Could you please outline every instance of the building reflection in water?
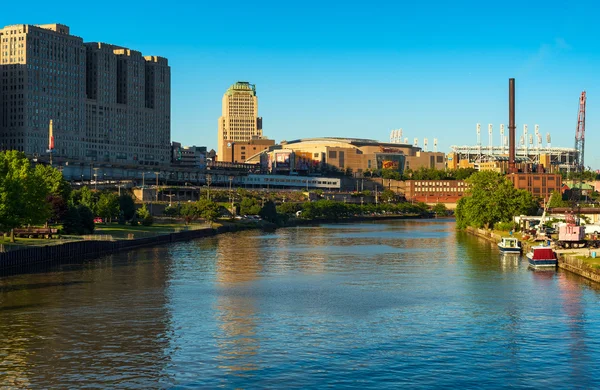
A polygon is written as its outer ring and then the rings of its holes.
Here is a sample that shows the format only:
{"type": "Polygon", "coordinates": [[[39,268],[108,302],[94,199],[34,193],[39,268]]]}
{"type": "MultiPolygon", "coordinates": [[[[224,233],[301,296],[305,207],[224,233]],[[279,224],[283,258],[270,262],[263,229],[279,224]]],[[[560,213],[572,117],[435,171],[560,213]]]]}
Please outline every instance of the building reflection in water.
{"type": "Polygon", "coordinates": [[[217,344],[219,348],[219,354],[218,359],[220,368],[236,374],[241,374],[246,371],[258,369],[253,357],[257,354],[260,344],[257,334],[257,318],[255,298],[249,292],[249,284],[258,278],[261,268],[260,252],[259,247],[248,234],[228,234],[219,237],[218,243],[216,268],[217,274],[217,282],[221,288],[216,303],[215,311],[221,334],[217,336],[217,344]]]}
{"type": "Polygon", "coordinates": [[[566,316],[566,320],[570,338],[569,352],[571,356],[570,362],[572,371],[570,375],[580,380],[589,377],[589,373],[583,368],[595,362],[590,358],[588,347],[585,342],[586,336],[585,328],[586,320],[582,303],[582,293],[581,278],[566,272],[560,272],[558,279],[558,284],[563,311],[566,316]]]}
{"type": "Polygon", "coordinates": [[[59,272],[24,275],[0,279],[0,333],[2,340],[0,347],[0,384],[14,388],[47,388],[60,383],[66,387],[84,386],[99,388],[105,386],[109,377],[115,383],[143,385],[160,382],[166,357],[164,352],[168,345],[169,317],[166,309],[165,284],[168,279],[170,259],[166,259],[164,249],[153,248],[115,255],[59,272]]]}

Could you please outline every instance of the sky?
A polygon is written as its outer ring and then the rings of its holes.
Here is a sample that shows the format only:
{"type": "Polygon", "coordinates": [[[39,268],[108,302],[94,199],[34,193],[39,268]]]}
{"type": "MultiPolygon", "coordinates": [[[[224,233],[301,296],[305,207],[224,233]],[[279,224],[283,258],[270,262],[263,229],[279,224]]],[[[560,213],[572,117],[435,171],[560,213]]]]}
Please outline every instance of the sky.
{"type": "Polygon", "coordinates": [[[86,7],[82,1],[45,2],[33,0],[25,13],[17,1],[4,3],[0,12],[0,25],[61,23],[70,26],[71,34],[81,36],[86,42],[101,41],[168,58],[172,77],[172,142],[217,148],[217,123],[224,91],[237,80],[255,83],[264,135],[277,141],[311,137],[354,137],[388,141],[391,130],[401,128],[408,141],[429,139],[429,151],[436,137],[439,151],[450,152],[450,145],[477,145],[476,124],[482,124],[482,145],[488,145],[488,124],[494,124],[493,144],[500,144],[500,124],[508,125],[508,78],[516,78],[516,120],[518,137],[527,123],[531,135],[537,123],[542,134],[551,133],[552,146],[574,147],[580,93],[587,92],[585,165],[600,170],[600,119],[600,31],[596,26],[600,5],[597,1],[427,1],[238,1],[182,2],[109,0],[86,7]]]}

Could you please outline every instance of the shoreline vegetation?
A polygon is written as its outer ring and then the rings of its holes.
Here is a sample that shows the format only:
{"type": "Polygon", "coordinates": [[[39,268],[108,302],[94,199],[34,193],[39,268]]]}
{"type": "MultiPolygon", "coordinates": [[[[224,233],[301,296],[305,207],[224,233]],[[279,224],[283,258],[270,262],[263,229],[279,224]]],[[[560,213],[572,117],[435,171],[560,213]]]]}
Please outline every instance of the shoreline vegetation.
{"type": "Polygon", "coordinates": [[[427,204],[402,202],[392,191],[383,191],[377,203],[363,203],[368,191],[349,195],[354,202],[327,200],[323,193],[249,191],[240,188],[235,190],[213,190],[212,194],[198,200],[171,204],[161,211],[160,203],[155,203],[156,214],[152,215],[152,207],[146,203],[137,204],[129,192],[118,195],[114,191],[98,191],[85,187],[73,190],[56,169],[46,166],[33,170],[24,156],[16,151],[0,154],[0,168],[9,173],[0,185],[4,198],[13,200],[0,212],[0,229],[4,234],[0,241],[0,273],[25,271],[37,264],[75,262],[136,248],[215,235],[220,233],[250,229],[274,230],[278,227],[388,219],[430,217],[434,215],[448,215],[445,206],[440,204],[430,208],[427,204]],[[26,207],[27,203],[19,200],[19,193],[11,190],[13,184],[20,184],[23,180],[39,190],[34,201],[41,203],[38,208],[11,219],[7,210],[26,207]],[[14,176],[11,183],[11,168],[17,162],[27,180],[14,176]]]}

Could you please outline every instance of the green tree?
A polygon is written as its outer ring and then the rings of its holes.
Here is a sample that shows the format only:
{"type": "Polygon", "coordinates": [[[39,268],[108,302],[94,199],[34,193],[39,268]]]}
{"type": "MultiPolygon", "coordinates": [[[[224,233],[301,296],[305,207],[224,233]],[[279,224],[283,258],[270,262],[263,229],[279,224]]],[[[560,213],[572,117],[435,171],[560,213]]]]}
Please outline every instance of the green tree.
{"type": "Polygon", "coordinates": [[[72,192],[71,200],[74,205],[79,205],[79,204],[83,205],[87,207],[95,214],[97,214],[97,204],[99,196],[99,192],[90,190],[86,185],[80,189],[72,192]]]}
{"type": "Polygon", "coordinates": [[[261,209],[259,212],[259,216],[263,219],[270,222],[276,223],[278,219],[278,216],[275,203],[269,199],[261,209]]]}
{"type": "Polygon", "coordinates": [[[277,212],[283,214],[294,215],[302,208],[302,204],[300,203],[290,202],[286,202],[277,206],[277,212]]]}
{"type": "Polygon", "coordinates": [[[569,205],[567,201],[563,200],[562,195],[559,191],[553,191],[551,195],[551,197],[547,205],[548,208],[553,208],[568,207],[569,205]]]}
{"type": "Polygon", "coordinates": [[[206,199],[200,199],[196,204],[200,217],[212,224],[213,222],[217,220],[220,214],[219,210],[219,206],[215,203],[206,199]]]}
{"type": "Polygon", "coordinates": [[[382,169],[381,177],[385,179],[397,180],[401,180],[402,178],[401,174],[397,170],[387,169],[382,169]]]}
{"type": "Polygon", "coordinates": [[[24,153],[15,151],[0,152],[0,230],[6,232],[11,230],[11,241],[14,241],[13,229],[25,225],[45,223],[51,214],[51,208],[46,199],[50,192],[44,181],[37,177],[24,153]]]}
{"type": "Polygon", "coordinates": [[[50,218],[56,221],[63,221],[68,209],[67,204],[72,191],[70,184],[64,179],[62,172],[48,165],[39,164],[35,166],[34,173],[37,178],[46,185],[49,192],[46,199],[47,203],[50,205],[51,213],[50,218]]]}
{"type": "Polygon", "coordinates": [[[137,215],[142,225],[147,226],[151,226],[153,223],[153,218],[148,209],[147,208],[146,204],[143,204],[142,207],[137,210],[137,215]]]}
{"type": "Polygon", "coordinates": [[[437,215],[445,215],[447,214],[447,210],[446,206],[442,203],[438,203],[432,207],[432,211],[437,215]]]}
{"type": "Polygon", "coordinates": [[[94,215],[91,209],[84,205],[78,205],[77,208],[82,229],[82,234],[92,234],[95,229],[94,219],[94,215]]]}
{"type": "Polygon", "coordinates": [[[381,192],[380,197],[381,201],[391,203],[389,202],[393,202],[396,198],[396,194],[393,191],[389,189],[385,189],[385,190],[381,192]]]}
{"type": "Polygon", "coordinates": [[[467,181],[470,186],[466,196],[458,202],[456,212],[457,224],[460,229],[467,226],[492,228],[496,222],[511,222],[514,216],[522,214],[529,214],[536,210],[538,206],[530,193],[524,190],[517,190],[508,179],[498,173],[490,171],[482,171],[472,175],[467,181]]]}
{"type": "Polygon", "coordinates": [[[50,195],[59,196],[65,200],[65,201],[69,199],[72,191],[72,189],[68,181],[64,179],[62,172],[55,168],[48,165],[39,164],[35,166],[35,174],[39,179],[45,183],[49,191],[50,195]]]}
{"type": "Polygon", "coordinates": [[[133,218],[136,212],[134,198],[128,193],[124,193],[119,198],[119,207],[123,214],[125,220],[129,220],[133,218]]]}
{"type": "Polygon", "coordinates": [[[257,199],[246,197],[248,198],[243,198],[241,202],[240,203],[240,214],[245,215],[256,215],[260,212],[261,208],[261,207],[257,199]]]}
{"type": "Polygon", "coordinates": [[[118,195],[114,193],[110,192],[101,193],[97,203],[97,214],[104,219],[112,220],[112,218],[118,217],[120,208],[120,204],[118,195]]]}
{"type": "Polygon", "coordinates": [[[190,223],[194,220],[200,217],[200,213],[196,203],[189,202],[184,204],[183,204],[180,209],[180,214],[184,219],[187,225],[188,224],[190,223]]]}

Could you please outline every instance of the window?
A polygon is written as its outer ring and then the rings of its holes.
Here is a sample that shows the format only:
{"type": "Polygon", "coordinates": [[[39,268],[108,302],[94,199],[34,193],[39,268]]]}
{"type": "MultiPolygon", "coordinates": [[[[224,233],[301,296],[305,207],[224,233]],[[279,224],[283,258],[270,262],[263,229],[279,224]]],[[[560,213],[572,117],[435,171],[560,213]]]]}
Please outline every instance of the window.
{"type": "Polygon", "coordinates": [[[337,151],[329,151],[329,153],[328,158],[332,159],[336,159],[337,157],[337,151]]]}

